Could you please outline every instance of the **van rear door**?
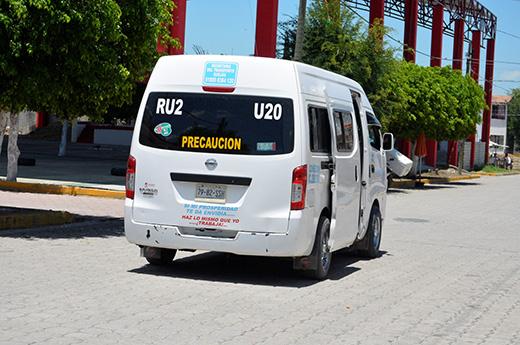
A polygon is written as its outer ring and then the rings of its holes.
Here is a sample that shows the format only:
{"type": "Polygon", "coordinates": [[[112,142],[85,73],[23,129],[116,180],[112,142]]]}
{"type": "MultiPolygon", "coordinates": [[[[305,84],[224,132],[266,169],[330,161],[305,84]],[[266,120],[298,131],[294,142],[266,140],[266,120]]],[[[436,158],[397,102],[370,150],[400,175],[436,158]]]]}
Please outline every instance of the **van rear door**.
{"type": "Polygon", "coordinates": [[[295,150],[294,119],[294,108],[292,99],[288,98],[212,93],[151,92],[148,96],[139,131],[139,149],[132,151],[136,159],[136,191],[133,206],[133,216],[135,221],[151,224],[166,225],[204,229],[224,229],[257,232],[286,232],[290,212],[292,171],[299,163],[295,150]]]}

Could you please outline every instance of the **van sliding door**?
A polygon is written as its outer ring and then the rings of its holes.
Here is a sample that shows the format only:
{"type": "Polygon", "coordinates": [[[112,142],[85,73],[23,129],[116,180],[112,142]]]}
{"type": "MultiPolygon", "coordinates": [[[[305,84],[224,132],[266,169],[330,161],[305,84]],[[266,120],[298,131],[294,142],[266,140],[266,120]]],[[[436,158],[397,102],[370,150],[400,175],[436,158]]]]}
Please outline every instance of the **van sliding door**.
{"type": "Polygon", "coordinates": [[[358,223],[360,184],[360,155],[362,150],[357,141],[357,126],[353,115],[351,111],[338,110],[333,110],[333,150],[334,164],[333,175],[331,179],[332,185],[332,208],[331,237],[333,240],[333,250],[343,247],[352,243],[355,239],[358,233],[358,223]]]}

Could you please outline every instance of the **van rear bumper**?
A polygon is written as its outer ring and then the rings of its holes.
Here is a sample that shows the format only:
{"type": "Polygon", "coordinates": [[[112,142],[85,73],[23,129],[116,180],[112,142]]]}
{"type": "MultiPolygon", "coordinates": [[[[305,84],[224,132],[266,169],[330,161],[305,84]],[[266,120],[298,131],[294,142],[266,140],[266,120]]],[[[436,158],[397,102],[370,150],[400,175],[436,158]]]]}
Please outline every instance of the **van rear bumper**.
{"type": "Polygon", "coordinates": [[[234,238],[222,238],[203,236],[186,235],[181,233],[179,227],[137,222],[127,215],[132,214],[128,208],[125,217],[125,233],[127,240],[131,243],[142,246],[176,249],[203,250],[232,253],[241,255],[287,257],[307,256],[311,253],[315,235],[311,210],[297,211],[291,211],[289,225],[287,233],[279,233],[238,231],[234,238]]]}

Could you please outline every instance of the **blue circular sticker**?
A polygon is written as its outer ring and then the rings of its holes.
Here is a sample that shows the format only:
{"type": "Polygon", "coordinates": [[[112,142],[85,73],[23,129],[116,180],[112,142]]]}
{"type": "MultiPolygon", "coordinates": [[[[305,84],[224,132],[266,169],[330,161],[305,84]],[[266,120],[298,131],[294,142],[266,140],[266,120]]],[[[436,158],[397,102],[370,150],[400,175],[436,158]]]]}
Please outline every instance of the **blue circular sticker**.
{"type": "Polygon", "coordinates": [[[168,123],[164,122],[159,124],[154,128],[154,132],[157,134],[159,134],[165,137],[169,136],[172,132],[172,128],[170,123],[168,123]]]}

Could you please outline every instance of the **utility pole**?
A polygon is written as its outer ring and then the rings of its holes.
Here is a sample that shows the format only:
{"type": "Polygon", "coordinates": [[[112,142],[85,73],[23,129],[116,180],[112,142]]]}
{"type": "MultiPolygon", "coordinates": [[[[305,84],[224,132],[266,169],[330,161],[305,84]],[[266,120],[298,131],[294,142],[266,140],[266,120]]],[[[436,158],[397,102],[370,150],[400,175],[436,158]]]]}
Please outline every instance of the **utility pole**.
{"type": "Polygon", "coordinates": [[[303,56],[304,31],[305,26],[306,4],[306,0],[300,0],[299,5],[299,11],[297,25],[294,56],[293,59],[295,61],[301,61],[303,56]]]}

